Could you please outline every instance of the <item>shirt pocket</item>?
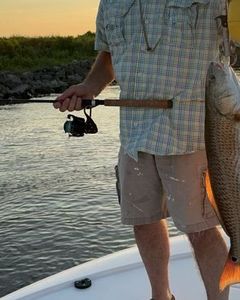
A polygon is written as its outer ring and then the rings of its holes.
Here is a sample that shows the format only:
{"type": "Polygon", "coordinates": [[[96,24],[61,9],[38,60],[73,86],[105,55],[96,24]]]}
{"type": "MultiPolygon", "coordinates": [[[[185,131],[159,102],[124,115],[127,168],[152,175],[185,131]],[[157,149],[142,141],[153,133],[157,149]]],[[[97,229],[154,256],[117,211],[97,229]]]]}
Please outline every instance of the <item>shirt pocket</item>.
{"type": "Polygon", "coordinates": [[[125,44],[125,40],[123,32],[124,19],[125,17],[128,13],[132,6],[134,2],[134,0],[125,0],[119,1],[113,0],[109,0],[105,15],[105,21],[104,23],[107,40],[109,44],[110,48],[115,46],[119,46],[125,44]]]}
{"type": "Polygon", "coordinates": [[[202,7],[208,5],[210,0],[201,0],[197,1],[191,0],[169,0],[166,6],[165,16],[165,20],[166,30],[165,29],[166,37],[166,43],[173,46],[183,48],[193,48],[195,43],[195,35],[198,23],[199,13],[202,7]]]}
{"type": "Polygon", "coordinates": [[[109,46],[117,46],[124,43],[125,41],[123,34],[122,25],[122,18],[117,16],[115,17],[109,17],[105,26],[105,30],[107,39],[109,46]]]}

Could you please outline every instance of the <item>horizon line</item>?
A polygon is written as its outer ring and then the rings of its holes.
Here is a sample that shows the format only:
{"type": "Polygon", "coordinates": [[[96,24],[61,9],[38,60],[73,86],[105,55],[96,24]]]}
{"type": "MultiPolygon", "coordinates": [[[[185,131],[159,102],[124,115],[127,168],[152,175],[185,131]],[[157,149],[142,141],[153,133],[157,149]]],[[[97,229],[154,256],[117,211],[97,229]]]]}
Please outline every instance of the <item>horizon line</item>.
{"type": "Polygon", "coordinates": [[[26,38],[33,38],[50,37],[72,37],[77,38],[75,37],[80,37],[87,34],[96,34],[96,32],[89,30],[82,34],[70,35],[72,34],[66,35],[55,34],[43,35],[25,35],[20,34],[4,35],[0,35],[0,38],[17,38],[21,37],[26,38]]]}

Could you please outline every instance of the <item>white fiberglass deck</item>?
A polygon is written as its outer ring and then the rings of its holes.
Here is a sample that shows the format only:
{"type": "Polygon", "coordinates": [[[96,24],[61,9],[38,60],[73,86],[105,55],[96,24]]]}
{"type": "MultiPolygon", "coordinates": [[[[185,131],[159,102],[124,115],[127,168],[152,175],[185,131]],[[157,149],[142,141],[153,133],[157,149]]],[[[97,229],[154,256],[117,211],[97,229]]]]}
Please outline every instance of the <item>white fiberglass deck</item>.
{"type": "MultiPolygon", "coordinates": [[[[67,270],[42,280],[2,298],[2,300],[14,300],[18,299],[27,300],[118,300],[150,300],[150,288],[145,270],[144,269],[136,247],[133,247],[78,266],[67,270]],[[91,279],[92,286],[83,290],[74,288],[74,282],[85,278],[91,279]]],[[[188,240],[183,236],[171,238],[170,280],[172,290],[177,300],[207,300],[201,279],[191,252],[188,240]]],[[[236,285],[231,288],[230,300],[240,300],[240,286],[236,285]]]]}

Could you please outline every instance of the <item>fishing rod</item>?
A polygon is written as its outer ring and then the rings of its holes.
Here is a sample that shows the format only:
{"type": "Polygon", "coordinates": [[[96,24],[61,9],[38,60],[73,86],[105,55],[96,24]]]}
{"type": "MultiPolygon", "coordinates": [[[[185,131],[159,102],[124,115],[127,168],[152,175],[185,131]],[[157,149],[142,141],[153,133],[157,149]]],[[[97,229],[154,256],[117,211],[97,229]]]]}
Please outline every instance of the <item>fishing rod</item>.
{"type": "MultiPolygon", "coordinates": [[[[172,100],[155,100],[149,99],[145,100],[123,99],[106,99],[102,100],[98,99],[82,99],[82,108],[93,108],[100,105],[106,106],[119,107],[136,107],[142,108],[140,107],[147,108],[158,108],[167,109],[172,108],[173,104],[172,100]]],[[[43,99],[0,99],[0,105],[20,104],[29,103],[55,103],[59,102],[57,100],[43,99]]]]}
{"type": "MultiPolygon", "coordinates": [[[[91,116],[92,107],[93,108],[99,105],[109,106],[116,107],[125,107],[146,108],[165,109],[169,109],[173,107],[173,100],[150,100],[152,99],[145,100],[123,99],[118,100],[114,99],[103,99],[105,100],[97,99],[82,99],[82,106],[86,119],[70,114],[67,115],[67,121],[65,122],[63,127],[65,132],[70,136],[78,137],[82,137],[86,134],[93,134],[98,132],[97,126],[93,120],[91,116]],[[89,109],[91,113],[87,114],[87,109],[89,109]]],[[[57,100],[43,99],[0,99],[0,104],[4,105],[24,103],[57,103],[57,100]]]]}

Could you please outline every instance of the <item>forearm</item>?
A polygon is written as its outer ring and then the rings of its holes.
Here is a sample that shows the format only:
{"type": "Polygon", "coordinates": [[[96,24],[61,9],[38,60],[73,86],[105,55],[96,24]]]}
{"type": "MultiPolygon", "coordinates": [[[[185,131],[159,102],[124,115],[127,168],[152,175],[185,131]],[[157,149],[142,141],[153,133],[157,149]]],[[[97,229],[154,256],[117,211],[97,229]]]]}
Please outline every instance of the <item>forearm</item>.
{"type": "Polygon", "coordinates": [[[87,98],[91,99],[97,96],[114,78],[114,74],[112,66],[111,55],[107,52],[100,52],[96,59],[96,60],[91,69],[85,80],[81,83],[77,85],[72,85],[59,96],[57,97],[55,102],[53,106],[63,112],[67,110],[71,111],[75,110],[79,110],[83,109],[81,99],[87,98]]]}
{"type": "Polygon", "coordinates": [[[97,96],[107,85],[113,81],[114,77],[114,72],[113,70],[111,57],[110,53],[103,51],[98,54],[98,55],[95,62],[92,67],[91,70],[84,81],[83,84],[88,86],[95,96],[97,96]]]}

